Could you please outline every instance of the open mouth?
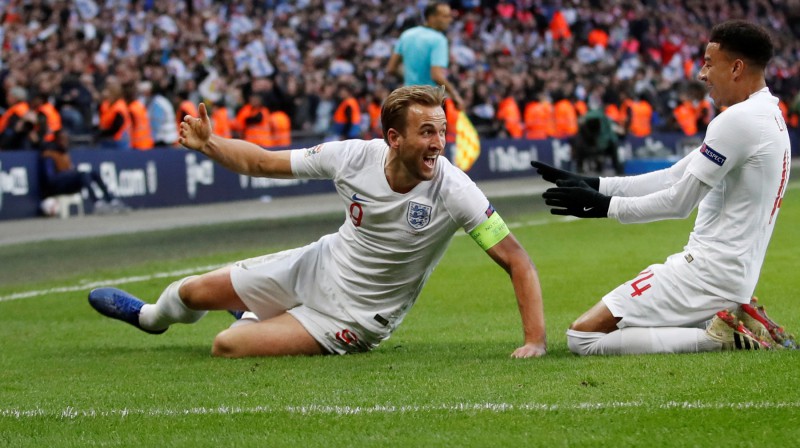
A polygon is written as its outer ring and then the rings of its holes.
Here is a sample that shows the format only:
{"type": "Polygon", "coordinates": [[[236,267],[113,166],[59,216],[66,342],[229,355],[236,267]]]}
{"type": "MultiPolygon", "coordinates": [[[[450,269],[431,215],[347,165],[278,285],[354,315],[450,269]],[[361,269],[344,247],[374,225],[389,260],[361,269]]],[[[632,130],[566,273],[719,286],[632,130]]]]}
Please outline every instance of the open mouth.
{"type": "Polygon", "coordinates": [[[438,156],[428,156],[423,159],[424,163],[427,167],[432,169],[435,165],[437,157],[438,156]]]}

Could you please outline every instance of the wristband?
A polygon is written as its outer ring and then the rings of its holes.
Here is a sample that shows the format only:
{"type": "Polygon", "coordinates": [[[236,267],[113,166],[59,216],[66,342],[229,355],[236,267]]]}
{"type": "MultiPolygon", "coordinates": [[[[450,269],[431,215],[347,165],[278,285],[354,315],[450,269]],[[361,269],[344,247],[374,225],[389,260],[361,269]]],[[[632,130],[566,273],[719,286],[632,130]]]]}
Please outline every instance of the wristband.
{"type": "Polygon", "coordinates": [[[488,250],[499,242],[508,235],[510,231],[502,218],[497,212],[494,212],[488,219],[479,225],[473,230],[469,234],[483,250],[488,250]]]}

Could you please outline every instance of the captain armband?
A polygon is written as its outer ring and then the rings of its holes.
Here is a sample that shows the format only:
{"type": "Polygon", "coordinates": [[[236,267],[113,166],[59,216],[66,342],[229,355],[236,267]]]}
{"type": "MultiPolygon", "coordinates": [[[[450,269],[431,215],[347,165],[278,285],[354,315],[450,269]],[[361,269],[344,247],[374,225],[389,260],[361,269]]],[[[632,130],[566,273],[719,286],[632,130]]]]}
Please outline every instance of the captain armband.
{"type": "Polygon", "coordinates": [[[502,218],[497,212],[494,212],[488,219],[479,225],[473,230],[469,234],[484,251],[488,250],[499,242],[511,232],[502,218]]]}

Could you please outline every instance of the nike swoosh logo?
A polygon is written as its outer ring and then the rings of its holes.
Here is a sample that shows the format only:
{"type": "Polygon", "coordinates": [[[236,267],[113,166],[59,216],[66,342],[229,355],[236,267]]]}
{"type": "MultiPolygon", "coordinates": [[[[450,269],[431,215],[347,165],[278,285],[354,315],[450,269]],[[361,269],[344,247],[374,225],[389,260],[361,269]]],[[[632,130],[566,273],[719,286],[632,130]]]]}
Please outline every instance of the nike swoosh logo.
{"type": "Polygon", "coordinates": [[[584,207],[583,210],[585,212],[591,211],[594,207],[584,207]]]}
{"type": "Polygon", "coordinates": [[[371,202],[371,201],[358,197],[357,193],[354,193],[351,197],[351,199],[355,202],[360,202],[367,203],[371,202]]]}

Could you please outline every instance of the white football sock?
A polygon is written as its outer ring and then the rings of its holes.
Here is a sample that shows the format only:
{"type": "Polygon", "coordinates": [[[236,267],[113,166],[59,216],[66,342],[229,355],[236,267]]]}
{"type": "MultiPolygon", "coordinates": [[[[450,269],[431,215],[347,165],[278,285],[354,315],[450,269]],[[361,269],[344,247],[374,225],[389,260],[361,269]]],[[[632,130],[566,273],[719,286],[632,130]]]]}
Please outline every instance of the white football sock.
{"type": "Polygon", "coordinates": [[[623,355],[661,353],[688,353],[721,350],[722,344],[709,338],[704,330],[696,328],[670,327],[655,327],[651,328],[635,327],[627,327],[610,333],[581,332],[573,330],[567,330],[568,345],[572,352],[581,355],[623,355]]]}
{"type": "Polygon", "coordinates": [[[194,310],[189,308],[184,304],[179,295],[179,288],[185,281],[196,276],[189,276],[170,284],[163,292],[155,304],[145,304],[142,308],[139,315],[139,323],[143,328],[156,331],[168,328],[172,323],[193,323],[197,321],[208,312],[204,310],[194,310]]]}

